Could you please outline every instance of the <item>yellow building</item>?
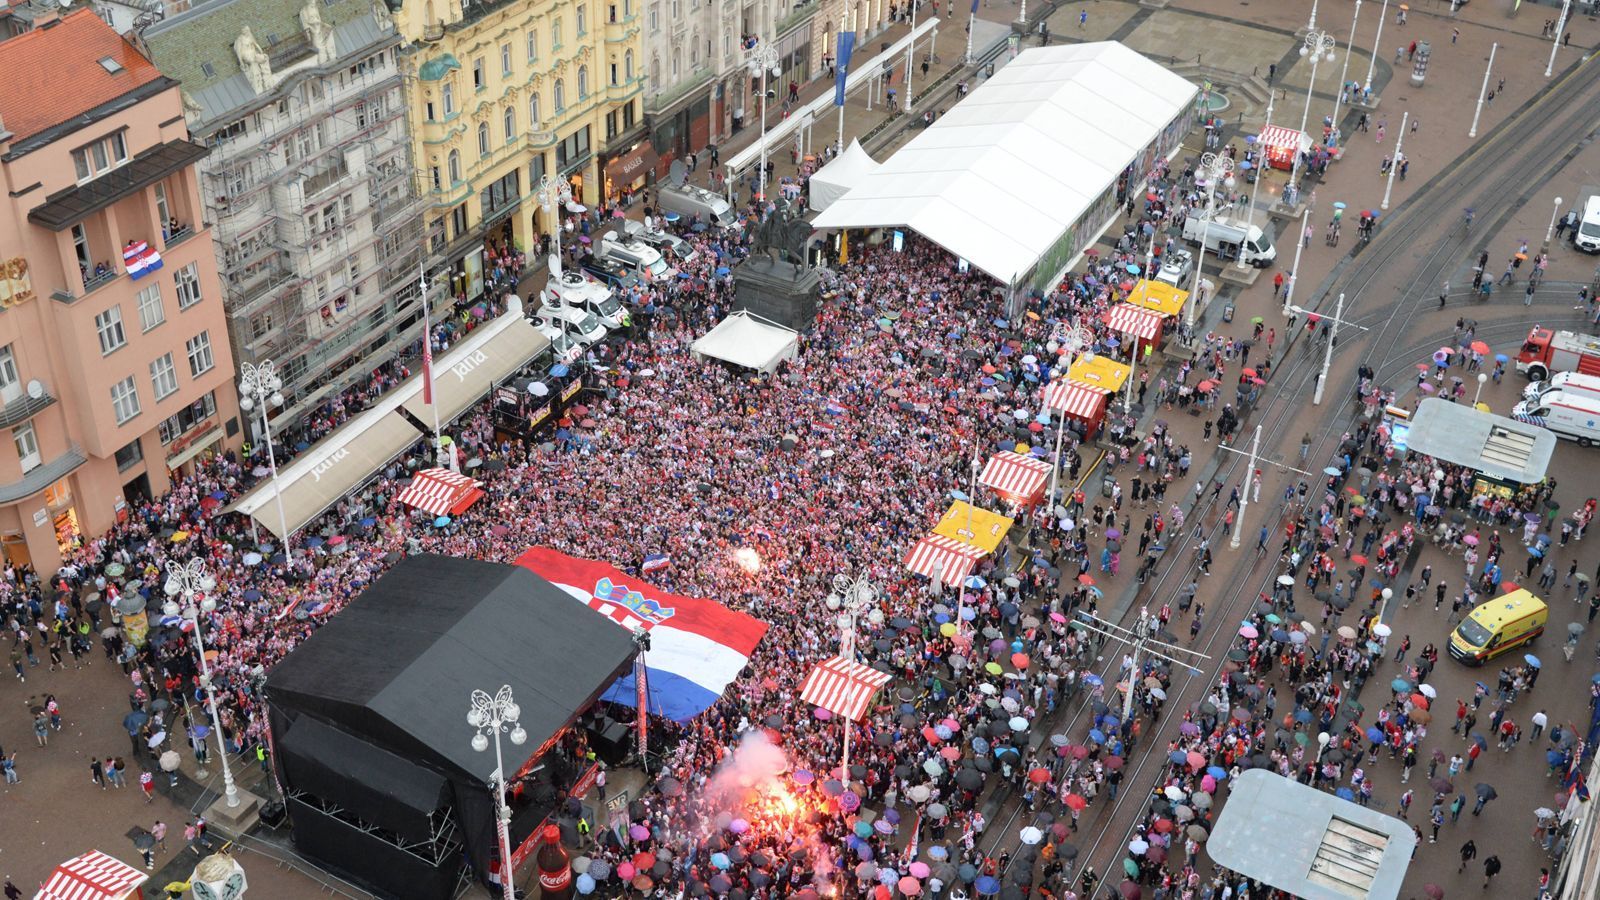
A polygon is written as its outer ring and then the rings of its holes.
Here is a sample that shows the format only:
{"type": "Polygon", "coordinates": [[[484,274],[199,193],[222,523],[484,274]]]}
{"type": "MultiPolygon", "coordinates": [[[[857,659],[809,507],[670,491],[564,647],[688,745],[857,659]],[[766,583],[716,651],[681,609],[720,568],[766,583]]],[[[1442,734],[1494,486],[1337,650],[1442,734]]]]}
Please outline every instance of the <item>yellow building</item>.
{"type": "Polygon", "coordinates": [[[549,225],[534,194],[545,174],[569,180],[575,202],[591,206],[641,186],[655,159],[646,136],[640,99],[643,85],[637,0],[390,0],[401,5],[392,15],[404,42],[401,53],[413,145],[413,163],[430,203],[426,213],[432,252],[449,263],[452,291],[472,297],[482,290],[485,247],[514,246],[527,252],[532,266],[549,225]]]}

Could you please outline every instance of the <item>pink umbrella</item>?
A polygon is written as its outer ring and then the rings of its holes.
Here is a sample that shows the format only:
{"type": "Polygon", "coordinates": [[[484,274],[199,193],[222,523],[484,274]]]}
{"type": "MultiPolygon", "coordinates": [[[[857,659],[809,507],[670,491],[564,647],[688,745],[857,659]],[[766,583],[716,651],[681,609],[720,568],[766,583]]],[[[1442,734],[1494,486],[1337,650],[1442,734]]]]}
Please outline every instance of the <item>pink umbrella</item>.
{"type": "Polygon", "coordinates": [[[1216,779],[1212,776],[1208,774],[1202,777],[1201,788],[1205,793],[1214,793],[1216,789],[1216,779]]]}
{"type": "Polygon", "coordinates": [[[922,887],[919,881],[908,874],[900,879],[897,886],[900,892],[908,896],[913,896],[920,895],[922,891],[922,887]]]}
{"type": "Polygon", "coordinates": [[[1246,624],[1241,626],[1238,632],[1239,635],[1247,639],[1255,639],[1260,635],[1254,626],[1246,624]]]}
{"type": "Polygon", "coordinates": [[[914,861],[909,867],[908,872],[915,878],[920,879],[928,877],[931,871],[930,867],[926,863],[919,861],[914,861]]]}
{"type": "Polygon", "coordinates": [[[1203,768],[1206,762],[1206,757],[1198,752],[1192,751],[1187,753],[1186,760],[1190,768],[1197,770],[1203,768]]]}

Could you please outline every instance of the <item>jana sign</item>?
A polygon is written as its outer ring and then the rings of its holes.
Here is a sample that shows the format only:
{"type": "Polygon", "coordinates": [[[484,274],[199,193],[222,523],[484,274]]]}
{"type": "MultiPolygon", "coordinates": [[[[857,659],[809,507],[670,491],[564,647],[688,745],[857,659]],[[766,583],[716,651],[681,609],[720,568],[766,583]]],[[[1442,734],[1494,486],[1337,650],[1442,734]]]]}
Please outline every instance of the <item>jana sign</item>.
{"type": "Polygon", "coordinates": [[[450,370],[464,383],[468,375],[479,366],[485,364],[489,361],[488,355],[483,350],[478,350],[454,365],[450,370]]]}
{"type": "Polygon", "coordinates": [[[329,455],[312,470],[314,480],[319,481],[323,474],[329,471],[338,463],[347,457],[350,452],[348,448],[340,448],[329,455]]]}

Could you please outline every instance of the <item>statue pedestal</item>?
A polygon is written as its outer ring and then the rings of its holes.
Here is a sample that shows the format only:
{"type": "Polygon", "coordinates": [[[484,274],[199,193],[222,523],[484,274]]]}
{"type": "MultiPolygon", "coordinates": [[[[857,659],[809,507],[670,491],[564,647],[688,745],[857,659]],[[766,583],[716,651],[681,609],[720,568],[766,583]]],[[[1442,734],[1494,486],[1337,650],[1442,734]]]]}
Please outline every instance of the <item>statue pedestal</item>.
{"type": "Polygon", "coordinates": [[[819,276],[815,269],[799,268],[788,262],[775,262],[765,255],[752,255],[733,268],[735,299],[733,306],[735,310],[747,310],[756,315],[797,331],[807,331],[816,320],[819,276]]]}

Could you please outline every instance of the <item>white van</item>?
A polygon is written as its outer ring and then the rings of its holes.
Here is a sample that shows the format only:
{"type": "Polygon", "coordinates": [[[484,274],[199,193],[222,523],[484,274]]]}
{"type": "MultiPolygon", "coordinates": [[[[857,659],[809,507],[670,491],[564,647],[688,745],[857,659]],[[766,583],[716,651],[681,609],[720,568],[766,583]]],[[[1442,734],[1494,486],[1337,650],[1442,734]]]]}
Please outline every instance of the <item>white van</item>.
{"type": "Polygon", "coordinates": [[[1243,259],[1255,268],[1267,268],[1276,258],[1276,248],[1267,234],[1257,225],[1249,224],[1246,220],[1223,217],[1211,219],[1208,227],[1204,216],[1192,215],[1185,220],[1182,237],[1191,244],[1200,244],[1204,232],[1205,249],[1217,253],[1220,259],[1243,259]]]}
{"type": "Polygon", "coordinates": [[[1574,245],[1579,249],[1589,253],[1600,253],[1600,194],[1594,194],[1586,200],[1580,220],[1573,234],[1574,245]]]}
{"type": "Polygon", "coordinates": [[[569,307],[550,307],[546,306],[534,312],[530,320],[538,330],[554,342],[556,334],[563,334],[576,341],[584,348],[594,345],[606,337],[607,331],[596,316],[579,308],[569,307]]]}
{"type": "Polygon", "coordinates": [[[614,262],[643,281],[662,281],[676,275],[676,270],[667,264],[658,250],[631,235],[620,235],[615,231],[608,231],[601,238],[595,255],[614,262]]]}
{"type": "Polygon", "coordinates": [[[733,225],[737,219],[737,215],[725,198],[706,189],[685,184],[674,186],[664,184],[656,190],[656,205],[661,213],[676,213],[686,219],[694,218],[713,227],[724,228],[733,225]]]}
{"type": "Polygon", "coordinates": [[[544,308],[567,307],[589,312],[599,319],[603,325],[612,330],[622,327],[626,318],[626,311],[612,289],[577,272],[566,271],[550,279],[540,296],[541,312],[544,308]]]}
{"type": "Polygon", "coordinates": [[[1571,394],[1587,396],[1600,400],[1600,376],[1585,374],[1577,372],[1560,372],[1546,380],[1533,382],[1525,388],[1522,397],[1527,400],[1535,400],[1553,391],[1563,390],[1571,394]]]}
{"type": "Polygon", "coordinates": [[[1512,418],[1547,429],[1559,436],[1575,440],[1580,446],[1589,447],[1600,441],[1600,400],[1584,395],[1577,395],[1558,390],[1544,395],[1536,400],[1519,402],[1512,410],[1512,418]]]}

